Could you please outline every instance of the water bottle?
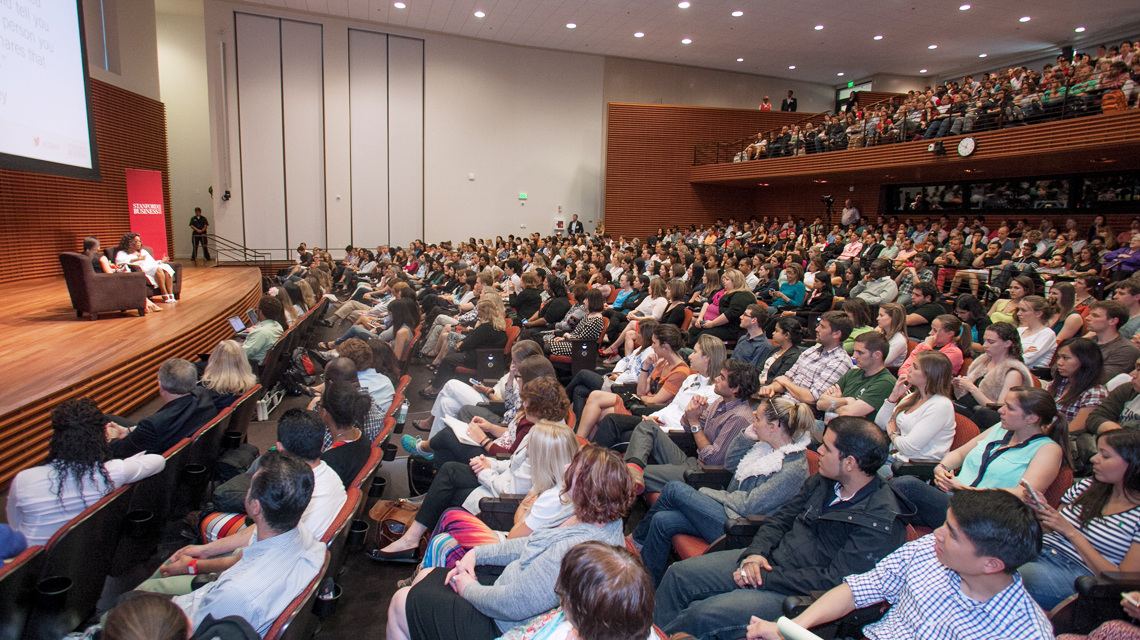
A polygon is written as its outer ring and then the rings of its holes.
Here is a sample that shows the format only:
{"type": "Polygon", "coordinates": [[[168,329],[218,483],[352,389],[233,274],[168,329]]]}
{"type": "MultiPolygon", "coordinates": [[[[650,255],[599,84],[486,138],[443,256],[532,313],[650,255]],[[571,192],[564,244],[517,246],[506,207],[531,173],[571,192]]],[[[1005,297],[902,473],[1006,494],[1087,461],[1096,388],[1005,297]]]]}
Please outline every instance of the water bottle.
{"type": "Polygon", "coordinates": [[[406,397],[402,402],[398,411],[395,429],[397,433],[402,433],[405,424],[408,411],[409,403],[408,399],[406,397]]]}

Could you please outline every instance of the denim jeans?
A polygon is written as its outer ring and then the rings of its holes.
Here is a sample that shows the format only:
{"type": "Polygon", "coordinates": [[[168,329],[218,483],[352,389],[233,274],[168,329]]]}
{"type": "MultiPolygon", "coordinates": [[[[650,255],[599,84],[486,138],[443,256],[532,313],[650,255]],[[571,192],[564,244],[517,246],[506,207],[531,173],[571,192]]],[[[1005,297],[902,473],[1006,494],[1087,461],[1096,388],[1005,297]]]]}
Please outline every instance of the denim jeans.
{"type": "Polygon", "coordinates": [[[945,523],[949,503],[950,495],[912,476],[899,476],[891,479],[890,484],[901,494],[912,502],[916,507],[916,515],[910,520],[910,524],[928,527],[932,529],[936,529],[945,523]]]}
{"type": "Polygon", "coordinates": [[[754,615],[765,620],[774,621],[782,615],[782,604],[787,594],[758,589],[738,587],[732,578],[742,551],[728,550],[704,555],[673,564],[666,573],[656,593],[654,621],[668,635],[684,631],[701,640],[738,640],[745,636],[750,617],[754,615]]]}
{"type": "Polygon", "coordinates": [[[351,338],[358,338],[366,342],[370,339],[377,337],[361,325],[353,325],[348,331],[332,343],[338,345],[351,338]]]}
{"type": "Polygon", "coordinates": [[[698,536],[711,543],[722,535],[727,516],[724,506],[711,497],[684,483],[674,481],[666,484],[655,503],[633,532],[633,541],[642,545],[641,556],[655,583],[659,584],[665,571],[673,536],[680,534],[698,536]]]}
{"type": "Polygon", "coordinates": [[[1063,600],[1075,593],[1075,580],[1080,577],[1093,575],[1088,568],[1083,564],[1046,546],[1036,560],[1021,566],[1018,570],[1022,578],[1025,589],[1045,611],[1049,611],[1063,600]]]}

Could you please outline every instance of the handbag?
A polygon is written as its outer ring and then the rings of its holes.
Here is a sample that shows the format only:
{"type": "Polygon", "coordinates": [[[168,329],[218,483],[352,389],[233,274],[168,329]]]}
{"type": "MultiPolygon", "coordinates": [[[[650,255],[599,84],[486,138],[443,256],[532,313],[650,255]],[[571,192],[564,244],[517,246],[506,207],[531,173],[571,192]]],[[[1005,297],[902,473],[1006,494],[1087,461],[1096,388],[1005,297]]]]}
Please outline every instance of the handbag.
{"type": "MultiPolygon", "coordinates": [[[[403,499],[394,501],[383,500],[376,503],[369,512],[368,517],[372,522],[364,546],[365,553],[374,559],[381,559],[375,554],[378,550],[382,549],[403,536],[408,527],[412,524],[420,507],[403,499]]],[[[416,551],[416,558],[422,558],[425,552],[432,532],[428,530],[422,536],[416,551]]]]}

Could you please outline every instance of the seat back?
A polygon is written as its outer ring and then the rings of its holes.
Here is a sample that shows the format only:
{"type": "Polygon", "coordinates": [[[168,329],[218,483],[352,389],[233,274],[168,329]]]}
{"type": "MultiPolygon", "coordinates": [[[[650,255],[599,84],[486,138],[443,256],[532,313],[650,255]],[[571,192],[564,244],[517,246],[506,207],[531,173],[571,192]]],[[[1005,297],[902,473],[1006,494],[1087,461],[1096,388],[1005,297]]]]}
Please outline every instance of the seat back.
{"type": "Polygon", "coordinates": [[[227,429],[245,434],[247,433],[249,425],[256,411],[258,401],[261,397],[264,388],[260,384],[255,386],[247,392],[231,405],[230,410],[230,420],[227,429]]]}
{"type": "Polygon", "coordinates": [[[188,463],[205,465],[211,471],[220,454],[222,439],[232,419],[232,408],[227,408],[201,428],[191,437],[192,443],[190,449],[188,463]]]}
{"type": "Polygon", "coordinates": [[[401,375],[395,388],[395,392],[402,395],[410,382],[410,376],[406,375],[401,375]]]}
{"type": "Polygon", "coordinates": [[[33,603],[36,582],[39,577],[44,557],[42,546],[34,546],[26,550],[0,567],[0,640],[18,640],[22,633],[33,603]]]}
{"type": "Polygon", "coordinates": [[[906,356],[908,359],[913,352],[915,348],[919,345],[919,341],[918,341],[912,339],[908,339],[907,342],[906,352],[906,356]]]}
{"type": "Polygon", "coordinates": [[[328,546],[329,560],[327,574],[334,577],[338,575],[346,553],[346,541],[352,521],[363,502],[364,496],[360,489],[351,486],[347,492],[346,501],[320,540],[328,546]]]}
{"type": "Polygon", "coordinates": [[[349,487],[363,490],[370,485],[371,479],[381,465],[383,454],[383,450],[377,446],[372,446],[370,452],[370,456],[353,480],[350,482],[349,487]]]}
{"type": "Polygon", "coordinates": [[[75,629],[94,612],[113,561],[113,554],[109,551],[117,547],[124,528],[125,518],[135,486],[127,485],[118,488],[78,515],[53,535],[45,547],[43,566],[40,573],[40,581],[55,577],[70,579],[70,589],[60,596],[55,606],[49,606],[45,598],[40,598],[28,621],[25,633],[26,638],[55,640],[75,629]]]}
{"type": "Polygon", "coordinates": [[[92,268],[92,264],[89,258],[82,254],[70,252],[59,253],[59,259],[73,308],[77,310],[88,310],[88,302],[92,293],[90,283],[95,274],[92,268]]]}
{"type": "Polygon", "coordinates": [[[612,305],[616,299],[620,291],[619,287],[611,286],[610,292],[606,300],[606,305],[612,305]]]}
{"type": "Polygon", "coordinates": [[[521,331],[521,327],[511,326],[506,327],[507,340],[503,352],[509,358],[513,345],[521,331]]]}
{"type": "Polygon", "coordinates": [[[315,633],[318,621],[312,610],[321,583],[326,575],[330,561],[330,555],[327,549],[323,565],[311,582],[296,596],[279,616],[264,636],[264,640],[309,640],[315,633]]]}
{"type": "Polygon", "coordinates": [[[805,450],[806,458],[809,469],[809,475],[814,475],[818,473],[819,459],[819,455],[817,452],[810,450],[805,450]]]}
{"type": "Polygon", "coordinates": [[[174,503],[193,439],[185,438],[164,453],[165,463],[163,470],[158,473],[135,483],[128,513],[150,512],[151,520],[140,531],[126,532],[120,539],[109,574],[114,577],[121,576],[151,556],[157,548],[163,528],[174,510],[174,503]]]}
{"type": "Polygon", "coordinates": [[[1046,490],[1043,495],[1047,502],[1055,509],[1060,509],[1061,500],[1064,495],[1073,484],[1074,478],[1073,469],[1063,465],[1054,481],[1046,490]]]}
{"type": "Polygon", "coordinates": [[[950,450],[953,451],[964,445],[980,434],[980,430],[972,420],[955,412],[955,433],[952,445],[950,450]]]}
{"type": "Polygon", "coordinates": [[[689,307],[685,307],[684,312],[684,320],[681,329],[683,332],[687,332],[690,329],[694,314],[693,310],[689,307]]]}
{"type": "Polygon", "coordinates": [[[381,431],[372,442],[372,446],[379,449],[381,445],[385,443],[392,433],[396,424],[396,418],[390,415],[385,418],[381,431]]]}

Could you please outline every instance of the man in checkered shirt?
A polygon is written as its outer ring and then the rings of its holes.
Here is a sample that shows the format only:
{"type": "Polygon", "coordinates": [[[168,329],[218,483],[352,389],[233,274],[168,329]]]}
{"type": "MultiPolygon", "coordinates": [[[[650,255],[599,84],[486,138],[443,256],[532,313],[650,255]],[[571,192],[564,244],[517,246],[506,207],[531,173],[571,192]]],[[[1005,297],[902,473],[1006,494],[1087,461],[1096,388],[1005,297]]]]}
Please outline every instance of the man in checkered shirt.
{"type": "MultiPolygon", "coordinates": [[[[929,535],[907,544],[882,560],[870,572],[846,577],[843,583],[826,593],[793,621],[806,629],[841,618],[855,609],[886,601],[892,606],[880,621],[866,626],[862,633],[871,640],[979,640],[1015,638],[1022,640],[1053,640],[1052,626],[1045,613],[1024,589],[1017,567],[1038,557],[1042,543],[1042,530],[1034,512],[1012,493],[1002,490],[957,491],[950,500],[946,523],[929,535]]],[[[774,623],[753,617],[746,638],[774,640],[780,638],[774,623]]]]}
{"type": "Polygon", "coordinates": [[[787,374],[779,377],[770,384],[760,388],[758,394],[770,397],[780,394],[797,402],[815,405],[823,393],[837,383],[841,376],[853,367],[852,359],[843,348],[843,343],[853,330],[853,322],[849,315],[841,311],[831,311],[822,315],[816,330],[817,345],[803,352],[787,374]]]}

